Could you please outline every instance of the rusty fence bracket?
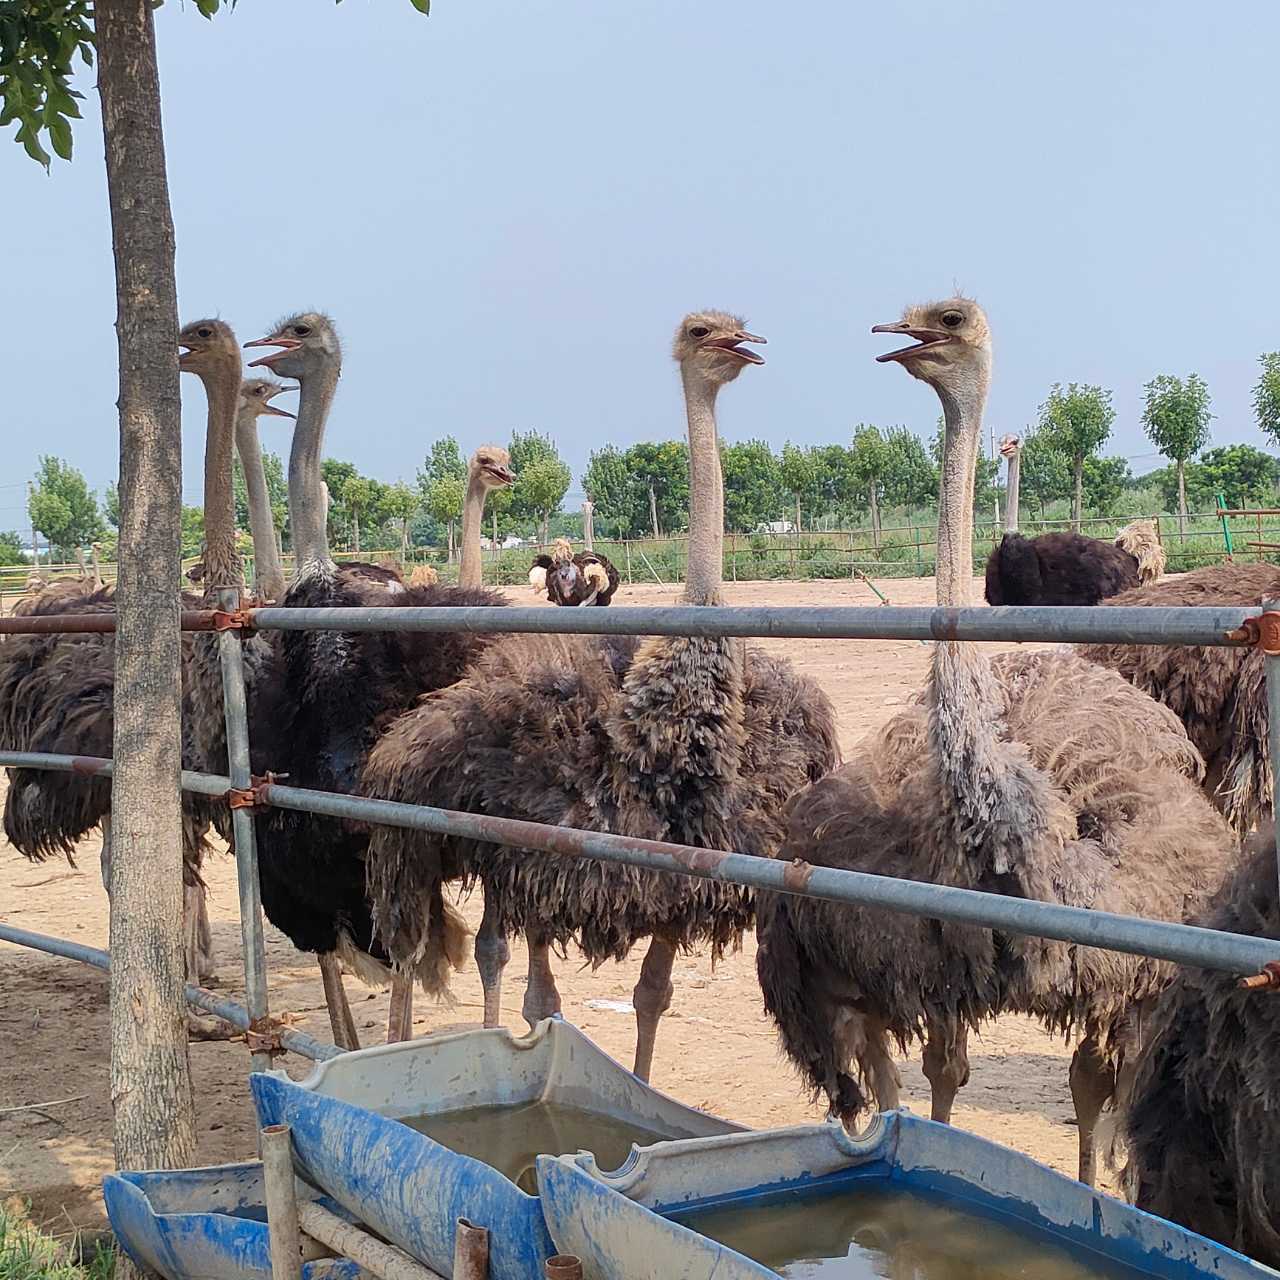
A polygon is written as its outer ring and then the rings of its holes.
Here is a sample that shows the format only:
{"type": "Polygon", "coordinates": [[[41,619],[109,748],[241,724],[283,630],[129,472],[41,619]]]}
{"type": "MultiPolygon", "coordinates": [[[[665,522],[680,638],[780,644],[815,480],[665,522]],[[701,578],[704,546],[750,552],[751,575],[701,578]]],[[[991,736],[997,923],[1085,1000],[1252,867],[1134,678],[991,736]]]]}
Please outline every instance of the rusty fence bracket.
{"type": "Polygon", "coordinates": [[[278,773],[268,772],[263,775],[252,775],[250,788],[230,788],[223,794],[230,809],[247,809],[257,812],[268,809],[270,805],[266,797],[266,788],[290,775],[286,773],[278,773]]]}
{"type": "Polygon", "coordinates": [[[235,630],[251,629],[253,625],[251,609],[242,608],[234,610],[224,610],[216,609],[212,611],[212,629],[216,632],[235,630]]]}
{"type": "Polygon", "coordinates": [[[286,1022],[268,1017],[254,1020],[244,1034],[246,1045],[251,1054],[265,1053],[273,1057],[286,1053],[280,1034],[288,1028],[286,1022]]]}
{"type": "Polygon", "coordinates": [[[1255,617],[1245,618],[1240,627],[1227,633],[1228,639],[1245,642],[1248,646],[1258,648],[1267,656],[1280,656],[1280,611],[1268,610],[1255,617]]]}
{"type": "Polygon", "coordinates": [[[1257,974],[1240,978],[1237,985],[1240,989],[1250,991],[1274,991],[1280,988],[1280,961],[1271,961],[1264,965],[1262,971],[1257,974]]]}

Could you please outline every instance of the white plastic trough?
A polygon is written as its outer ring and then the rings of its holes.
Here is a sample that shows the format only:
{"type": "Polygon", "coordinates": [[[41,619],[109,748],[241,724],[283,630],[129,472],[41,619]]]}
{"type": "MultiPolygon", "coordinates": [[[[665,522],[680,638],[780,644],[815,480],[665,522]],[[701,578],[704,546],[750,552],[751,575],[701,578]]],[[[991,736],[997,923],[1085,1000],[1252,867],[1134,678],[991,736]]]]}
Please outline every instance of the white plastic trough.
{"type": "Polygon", "coordinates": [[[320,1064],[307,1079],[297,1084],[279,1071],[250,1077],[260,1124],[289,1124],[299,1172],[382,1237],[444,1276],[451,1276],[456,1221],[461,1216],[489,1230],[491,1280],[542,1280],[544,1259],[557,1252],[545,1227],[539,1202],[485,1163],[452,1151],[397,1120],[487,1106],[498,1107],[545,1101],[590,1111],[673,1138],[695,1138],[743,1131],[741,1127],[687,1106],[647,1086],[569,1024],[556,1017],[543,1022],[525,1038],[501,1028],[448,1034],[353,1052],[320,1064]]]}
{"type": "MultiPolygon", "coordinates": [[[[620,1171],[600,1171],[590,1155],[538,1158],[538,1179],[545,1222],[558,1250],[581,1257],[585,1280],[760,1280],[778,1273],[668,1218],[713,1208],[740,1207],[821,1195],[834,1189],[853,1190],[859,1181],[942,1197],[970,1212],[1005,1223],[1075,1252],[1160,1280],[1273,1280],[1279,1273],[1236,1252],[1090,1188],[1016,1152],[959,1130],[898,1111],[879,1115],[864,1134],[855,1138],[833,1123],[656,1144],[644,1149],[620,1171]]],[[[815,1252],[820,1251],[821,1229],[815,1217],[815,1252]]]]}

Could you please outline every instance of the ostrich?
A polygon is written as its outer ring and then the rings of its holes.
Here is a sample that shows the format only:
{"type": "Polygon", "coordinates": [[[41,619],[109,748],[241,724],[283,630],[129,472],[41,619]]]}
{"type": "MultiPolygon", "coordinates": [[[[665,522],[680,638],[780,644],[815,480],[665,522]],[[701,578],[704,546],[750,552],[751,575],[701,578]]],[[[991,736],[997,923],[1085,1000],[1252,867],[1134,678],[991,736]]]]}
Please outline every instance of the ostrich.
{"type": "MultiPolygon", "coordinates": [[[[1185,967],[1161,995],[1143,1025],[1144,1041],[1120,1127],[1130,1155],[1125,1178],[1138,1206],[1229,1245],[1273,1267],[1280,1267],[1280,1236],[1274,1209],[1280,1197],[1280,1165],[1275,1157],[1280,1096],[1273,1065],[1280,1036],[1280,1006],[1273,995],[1241,989],[1233,975],[1185,967]]],[[[1246,841],[1244,858],[1198,923],[1210,928],[1266,938],[1280,938],[1274,823],[1270,823],[1246,841]]]]}
{"type": "Polygon", "coordinates": [[[285,581],[281,555],[267,487],[256,420],[259,415],[273,415],[291,419],[295,416],[273,405],[271,401],[288,389],[269,378],[252,378],[244,381],[241,387],[235,434],[237,451],[241,459],[254,552],[255,593],[260,599],[273,601],[284,597],[285,581]]]}
{"type": "MultiPolygon", "coordinates": [[[[19,637],[0,651],[0,740],[10,749],[103,756],[112,755],[114,671],[114,637],[110,634],[53,634],[19,637]]],[[[239,383],[240,353],[230,329],[219,321],[201,321],[183,328],[179,341],[187,350],[180,358],[180,368],[202,377],[208,396],[204,507],[214,585],[236,581],[239,571],[234,549],[234,513],[231,494],[231,454],[239,383]]],[[[61,853],[73,860],[76,842],[96,826],[103,829],[102,871],[107,885],[110,853],[110,784],[40,771],[10,770],[4,813],[5,833],[13,846],[37,861],[61,853]]],[[[207,636],[202,644],[184,635],[184,758],[197,767],[225,760],[220,674],[207,636]]],[[[200,871],[212,806],[202,797],[183,795],[183,849],[188,971],[196,980],[209,970],[208,929],[200,871]]],[[[34,613],[113,612],[112,587],[93,592],[36,601],[34,613]]],[[[210,600],[184,594],[184,607],[199,608],[210,600]]]]}
{"type": "MultiPolygon", "coordinates": [[[[835,867],[1178,921],[1217,884],[1226,865],[1231,834],[1196,784],[1201,762],[1174,715],[1104,669],[1056,652],[1004,655],[988,662],[971,643],[944,640],[935,647],[931,682],[914,706],[862,742],[850,762],[794,799],[782,856],[835,867]]],[[[1001,1012],[1028,1012],[1056,1031],[1081,1031],[1069,1074],[1079,1127],[1079,1173],[1089,1183],[1095,1171],[1094,1127],[1124,1056],[1128,1009],[1157,992],[1167,968],[1150,960],[804,898],[761,894],[758,906],[758,969],[765,1000],[788,1056],[843,1121],[850,1122],[865,1105],[863,1086],[869,1086],[882,1110],[899,1105],[899,1078],[888,1047],[922,1039],[934,1120],[948,1121],[956,1092],[967,1081],[966,1031],[1001,1012]]],[[[972,300],[957,298],[907,310],[904,320],[872,331],[906,334],[918,343],[882,356],[932,386],[942,403],[946,426],[939,509],[938,604],[960,607],[970,603],[973,476],[990,373],[991,348],[986,316],[972,300]]]]}
{"type": "MultiPolygon", "coordinates": [[[[363,759],[384,727],[423,693],[454,682],[486,642],[481,636],[415,632],[350,634],[306,631],[282,633],[275,642],[273,675],[255,683],[251,714],[255,769],[287,772],[292,785],[342,792],[353,792],[363,759]]],[[[334,1038],[345,1049],[359,1046],[342,982],[342,962],[367,984],[385,986],[392,976],[374,934],[363,882],[367,831],[314,815],[273,809],[258,820],[259,873],[264,911],[298,949],[318,954],[334,1038]]],[[[300,382],[300,399],[289,464],[290,522],[298,569],[281,603],[286,607],[503,605],[506,599],[493,591],[440,586],[406,587],[394,573],[367,565],[337,565],[330,554],[326,532],[326,494],[320,471],[325,425],[341,372],[341,348],[331,320],[319,313],[300,313],[281,322],[270,335],[247,345],[281,348],[255,362],[300,382]]],[[[468,502],[482,504],[487,489],[508,485],[513,477],[503,458],[481,449],[473,460],[468,502]]],[[[389,1039],[405,1038],[410,1024],[411,979],[394,984],[389,1039]]]]}
{"type": "Polygon", "coordinates": [[[433,565],[423,564],[414,567],[405,583],[411,588],[433,586],[439,582],[439,574],[433,565]]]}
{"type": "Polygon", "coordinates": [[[1007,463],[1006,508],[1005,532],[1017,532],[1019,525],[1019,497],[1020,457],[1023,445],[1022,437],[1018,434],[1008,433],[1001,437],[999,448],[1000,453],[1007,463]]]}
{"type": "MultiPolygon", "coordinates": [[[[644,641],[544,635],[500,640],[490,647],[461,682],[428,698],[393,725],[371,754],[363,776],[367,795],[769,856],[781,837],[780,810],[785,798],[832,767],[838,758],[832,707],[821,691],[782,662],[729,639],[669,637],[644,641]]],[[[671,969],[677,951],[706,942],[716,955],[737,944],[752,921],[752,895],[738,886],[380,827],[371,838],[367,866],[379,934],[399,965],[419,964],[445,949],[450,923],[441,913],[443,881],[462,874],[479,879],[500,918],[503,938],[524,931],[530,940],[530,985],[523,1008],[530,1025],[560,1008],[548,958],[551,945],[576,941],[593,965],[624,957],[640,939],[652,939],[634,995],[637,1023],[636,1074],[649,1078],[658,1021],[672,998],[671,969]]],[[[746,344],[761,342],[731,316],[711,311],[686,316],[674,339],[687,405],[691,481],[690,554],[684,600],[691,605],[716,605],[722,597],[723,490],[714,408],[718,392],[748,365],[764,363],[746,344]]],[[[492,974],[482,969],[487,1020],[497,1013],[492,974]]],[[[446,965],[433,966],[444,986],[446,965]]]]}
{"type": "MultiPolygon", "coordinates": [[[[1082,657],[1118,672],[1131,683],[1173,710],[1206,763],[1205,788],[1237,833],[1244,834],[1272,816],[1273,800],[1263,655],[1258,648],[1136,646],[1099,644],[1078,647],[1082,657]]],[[[1255,606],[1266,599],[1280,599],[1280,569],[1273,565],[1232,563],[1209,566],[1129,590],[1104,603],[1119,607],[1255,606]]]]}
{"type": "Polygon", "coordinates": [[[589,550],[574,554],[569,539],[559,538],[554,544],[552,554],[536,556],[529,574],[529,582],[535,594],[543,594],[557,606],[608,606],[620,582],[618,571],[606,557],[589,550]]]}

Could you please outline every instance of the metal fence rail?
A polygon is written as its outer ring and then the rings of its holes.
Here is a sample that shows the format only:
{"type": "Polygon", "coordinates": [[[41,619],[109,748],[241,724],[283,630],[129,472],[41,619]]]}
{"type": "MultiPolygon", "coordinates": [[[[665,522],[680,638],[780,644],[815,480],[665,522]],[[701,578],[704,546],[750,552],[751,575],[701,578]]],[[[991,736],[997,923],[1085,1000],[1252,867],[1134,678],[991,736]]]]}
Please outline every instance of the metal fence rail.
{"type": "MultiPolygon", "coordinates": [[[[1280,712],[1280,616],[1263,607],[1157,608],[723,608],[701,607],[583,609],[394,607],[343,609],[237,608],[237,596],[228,593],[221,609],[183,613],[184,630],[216,631],[222,667],[230,777],[183,772],[184,790],[235,799],[234,814],[248,1011],[241,1014],[257,1067],[267,1064],[272,1030],[283,1045],[297,1034],[274,1028],[269,1019],[252,813],[247,802],[485,840],[556,856],[585,857],[940,919],[1136,954],[1235,973],[1257,973],[1280,963],[1280,941],[933,884],[601,833],[289,787],[249,776],[247,711],[240,637],[253,629],[726,636],[772,638],[949,640],[1235,646],[1264,644],[1272,713],[1280,712]]],[[[111,775],[111,761],[100,758],[0,751],[0,766],[55,769],[90,777],[111,775]]],[[[111,614],[63,615],[0,619],[0,633],[114,630],[111,614]]],[[[30,945],[36,936],[4,926],[0,937],[30,945]]],[[[68,943],[55,953],[86,960],[89,950],[68,943]]],[[[1273,767],[1280,752],[1280,736],[1271,734],[1273,767]]],[[[106,963],[100,951],[89,963],[106,963]]]]}

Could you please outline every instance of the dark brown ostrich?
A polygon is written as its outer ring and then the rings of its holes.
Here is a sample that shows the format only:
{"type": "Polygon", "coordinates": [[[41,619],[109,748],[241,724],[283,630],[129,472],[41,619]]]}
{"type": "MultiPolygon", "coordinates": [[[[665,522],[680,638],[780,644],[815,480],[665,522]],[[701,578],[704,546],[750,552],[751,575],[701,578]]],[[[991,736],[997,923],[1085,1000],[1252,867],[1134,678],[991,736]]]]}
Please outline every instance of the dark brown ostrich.
{"type": "MultiPolygon", "coordinates": [[[[833,711],[823,693],[784,663],[729,639],[655,638],[642,641],[560,636],[523,636],[494,643],[462,682],[427,699],[395,725],[370,754],[363,789],[374,796],[769,856],[781,838],[781,802],[837,762],[833,711]]],[[[371,839],[367,865],[378,930],[397,964],[410,965],[440,953],[449,923],[440,916],[442,882],[463,874],[479,879],[505,938],[524,931],[531,942],[531,983],[524,1007],[530,1023],[560,1008],[548,961],[550,945],[576,942],[593,965],[625,956],[641,939],[652,939],[634,995],[637,1023],[636,1074],[648,1079],[658,1021],[672,998],[671,969],[677,950],[708,944],[716,955],[737,944],[753,919],[751,894],[737,886],[379,827],[371,839]]],[[[715,605],[721,598],[723,498],[714,406],[719,389],[761,358],[744,345],[759,341],[729,315],[702,312],[684,319],[674,341],[687,401],[691,483],[690,555],[684,600],[693,605],[715,605]]]]}
{"type": "Polygon", "coordinates": [[[608,606],[620,583],[620,576],[614,565],[604,555],[588,550],[575,554],[568,539],[561,538],[556,541],[551,555],[542,554],[536,557],[529,574],[529,582],[535,594],[542,595],[558,606],[608,606]]]}
{"type": "Polygon", "coordinates": [[[1070,532],[1055,532],[1028,539],[1017,532],[1006,532],[988,559],[985,575],[985,600],[992,605],[1029,605],[1092,606],[1139,583],[1139,568],[1137,558],[1113,543],[1070,532]]]}
{"type": "MultiPolygon", "coordinates": [[[[0,740],[8,749],[104,756],[112,755],[114,672],[113,635],[67,634],[20,637],[0,651],[0,740]]],[[[182,329],[180,368],[202,378],[208,397],[204,506],[212,585],[235,584],[241,571],[235,548],[231,461],[240,391],[240,356],[234,333],[221,321],[198,321],[182,329]]],[[[61,853],[72,859],[76,843],[97,825],[103,830],[103,884],[107,884],[110,852],[110,783],[35,770],[10,770],[4,814],[5,835],[19,851],[36,860],[61,853]]],[[[225,772],[225,729],[222,717],[221,678],[210,638],[186,635],[183,644],[183,757],[189,767],[225,772]]],[[[183,850],[188,972],[203,979],[212,969],[201,869],[207,828],[217,809],[204,797],[183,795],[183,850]]],[[[104,588],[92,593],[37,601],[36,613],[113,612],[113,589],[104,588]]],[[[182,594],[183,608],[205,608],[214,598],[182,594]]]]}
{"type": "MultiPolygon", "coordinates": [[[[1101,645],[1079,646],[1078,653],[1088,660],[1112,669],[1177,714],[1206,763],[1205,788],[1234,829],[1242,836],[1272,816],[1273,800],[1264,668],[1261,651],[1254,648],[1101,645]]],[[[1116,606],[1256,606],[1266,599],[1280,599],[1280,568],[1268,564],[1231,564],[1212,565],[1123,593],[1105,603],[1116,606]]]]}
{"type": "MultiPolygon", "coordinates": [[[[785,859],[1178,921],[1219,883],[1231,849],[1230,833],[1198,787],[1199,759],[1174,715],[1109,672],[1054,650],[984,659],[972,643],[949,641],[936,645],[931,682],[915,705],[865,740],[849,763],[791,801],[785,859]]],[[[1123,1058],[1130,1007],[1156,994],[1168,968],[1150,960],[805,898],[761,894],[758,905],[758,969],[767,1008],[778,1025],[784,1049],[810,1086],[848,1123],[865,1107],[867,1085],[882,1110],[899,1105],[899,1079],[889,1048],[922,1039],[934,1120],[948,1121],[956,1092],[967,1080],[966,1032],[1002,1012],[1027,1012],[1054,1030],[1081,1034],[1069,1075],[1079,1126],[1081,1179],[1091,1181],[1095,1171],[1094,1128],[1123,1058]]],[[[972,300],[957,298],[909,310],[902,323],[876,328],[913,337],[918,344],[885,355],[934,388],[942,403],[946,425],[939,512],[938,604],[958,607],[970,603],[973,477],[992,354],[986,317],[972,300]]]]}
{"type": "MultiPolygon", "coordinates": [[[[1273,1267],[1280,1267],[1280,1155],[1280,1094],[1274,1065],[1280,1052],[1280,1004],[1273,995],[1240,989],[1234,975],[1187,967],[1180,970],[1143,1022],[1144,1041],[1120,1128],[1130,1154],[1125,1179],[1138,1206],[1233,1247],[1273,1267]]],[[[1269,823],[1246,842],[1244,858],[1197,923],[1214,929],[1280,940],[1274,824],[1269,823]]]]}
{"type": "MultiPolygon", "coordinates": [[[[485,645],[483,636],[413,632],[352,634],[310,631],[281,633],[275,640],[271,672],[253,685],[251,734],[255,769],[286,772],[291,785],[352,793],[366,755],[385,726],[424,693],[454,682],[485,645]]],[[[334,1038],[345,1048],[359,1047],[341,976],[342,962],[366,983],[385,986],[393,977],[374,934],[363,874],[368,832],[324,817],[273,809],[258,820],[259,873],[265,915],[300,949],[319,955],[334,1038]]],[[[505,597],[479,588],[407,587],[393,572],[368,565],[336,565],[329,552],[320,466],[325,426],[341,372],[341,348],[330,319],[314,312],[286,318],[270,336],[246,345],[282,348],[256,362],[300,382],[300,401],[289,466],[290,521],[297,571],[282,601],[283,607],[404,606],[502,606],[505,597]]],[[[470,491],[482,506],[486,490],[511,483],[504,452],[484,448],[473,459],[470,491]]],[[[410,1027],[412,974],[394,985],[389,1039],[405,1038],[410,1027]]],[[[421,966],[417,973],[428,990],[437,984],[421,966]]],[[[480,511],[473,522],[478,539],[480,511]]]]}

